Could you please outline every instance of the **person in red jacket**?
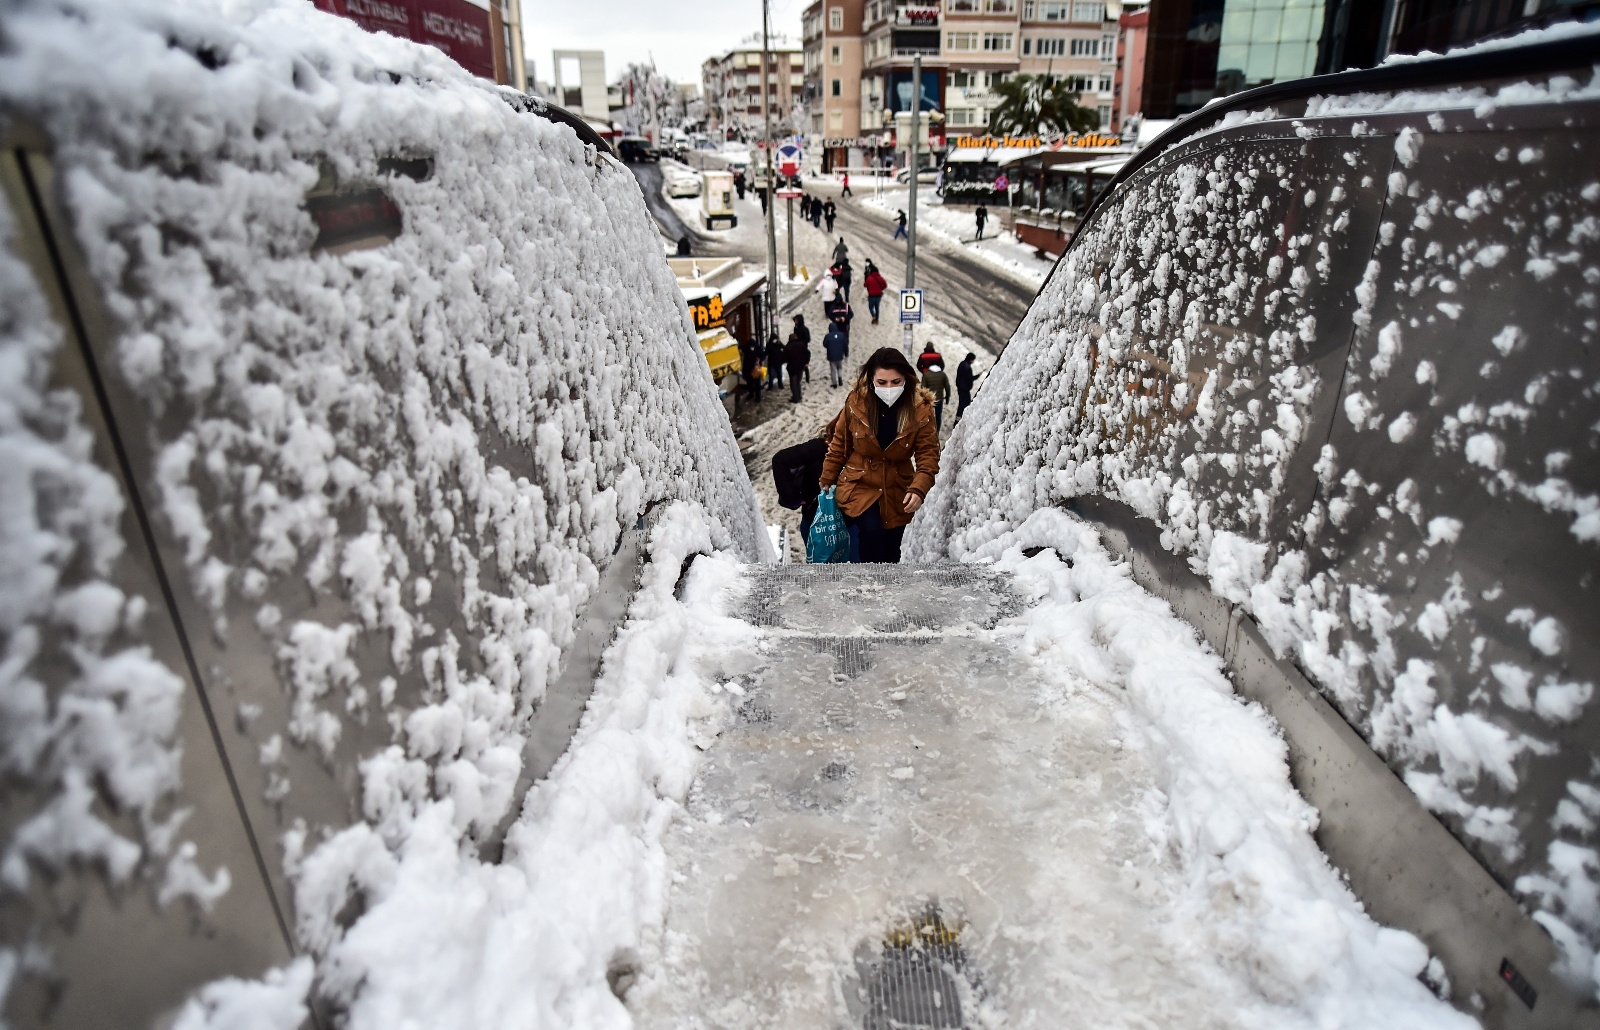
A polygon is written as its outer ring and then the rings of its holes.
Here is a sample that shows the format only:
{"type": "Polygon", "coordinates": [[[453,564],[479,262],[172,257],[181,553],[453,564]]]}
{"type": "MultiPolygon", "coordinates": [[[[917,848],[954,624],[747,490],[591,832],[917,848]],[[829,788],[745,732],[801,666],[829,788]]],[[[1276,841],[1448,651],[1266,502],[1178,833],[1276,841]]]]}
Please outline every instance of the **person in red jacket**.
{"type": "Polygon", "coordinates": [[[886,281],[879,270],[869,259],[866,263],[863,285],[867,295],[869,310],[872,324],[878,324],[880,310],[881,298],[887,287],[886,281]]]}
{"type": "Polygon", "coordinates": [[[919,373],[925,373],[931,365],[945,366],[941,355],[936,351],[932,342],[925,343],[923,352],[917,358],[917,368],[919,373]]]}

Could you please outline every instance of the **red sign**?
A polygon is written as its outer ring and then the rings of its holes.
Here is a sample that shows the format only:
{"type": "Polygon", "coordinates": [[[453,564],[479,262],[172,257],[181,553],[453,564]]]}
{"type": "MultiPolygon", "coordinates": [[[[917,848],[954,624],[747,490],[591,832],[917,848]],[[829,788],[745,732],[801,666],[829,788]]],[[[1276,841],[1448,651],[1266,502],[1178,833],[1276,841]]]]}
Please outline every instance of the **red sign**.
{"type": "Polygon", "coordinates": [[[314,0],[317,8],[345,17],[369,31],[382,32],[434,46],[442,51],[471,73],[490,79],[494,78],[494,61],[489,12],[468,0],[314,0]]]}

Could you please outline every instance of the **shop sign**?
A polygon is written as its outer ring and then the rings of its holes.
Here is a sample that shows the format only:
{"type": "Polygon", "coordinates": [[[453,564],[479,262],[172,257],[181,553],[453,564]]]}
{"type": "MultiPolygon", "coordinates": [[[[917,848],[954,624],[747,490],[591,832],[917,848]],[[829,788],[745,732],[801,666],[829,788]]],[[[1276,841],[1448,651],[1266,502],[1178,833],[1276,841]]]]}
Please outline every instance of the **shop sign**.
{"type": "Polygon", "coordinates": [[[689,300],[688,304],[697,332],[726,326],[726,313],[721,295],[714,294],[709,297],[689,300]]]}
{"type": "MultiPolygon", "coordinates": [[[[1042,138],[1035,136],[1016,137],[1010,136],[998,137],[986,136],[960,136],[952,137],[953,144],[957,149],[972,148],[990,149],[997,148],[1035,149],[1046,145],[1042,138]]],[[[1089,149],[1123,146],[1123,139],[1119,136],[1099,133],[1072,134],[1049,146],[1071,149],[1089,149]]]]}
{"type": "Polygon", "coordinates": [[[472,74],[494,79],[494,59],[488,11],[470,0],[315,0],[316,7],[351,20],[369,31],[386,33],[437,47],[472,74]]]}
{"type": "Polygon", "coordinates": [[[827,138],[822,141],[824,148],[850,148],[873,149],[881,145],[881,141],[876,138],[827,138]]]}

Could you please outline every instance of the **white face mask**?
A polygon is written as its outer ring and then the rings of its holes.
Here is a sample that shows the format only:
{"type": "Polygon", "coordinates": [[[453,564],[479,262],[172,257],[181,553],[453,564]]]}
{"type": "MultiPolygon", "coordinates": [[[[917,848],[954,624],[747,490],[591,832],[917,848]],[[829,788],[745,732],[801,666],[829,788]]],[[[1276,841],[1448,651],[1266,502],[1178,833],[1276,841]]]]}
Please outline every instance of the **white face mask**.
{"type": "Polygon", "coordinates": [[[904,386],[891,387],[875,386],[874,391],[879,400],[885,405],[892,407],[898,400],[904,392],[904,386]]]}

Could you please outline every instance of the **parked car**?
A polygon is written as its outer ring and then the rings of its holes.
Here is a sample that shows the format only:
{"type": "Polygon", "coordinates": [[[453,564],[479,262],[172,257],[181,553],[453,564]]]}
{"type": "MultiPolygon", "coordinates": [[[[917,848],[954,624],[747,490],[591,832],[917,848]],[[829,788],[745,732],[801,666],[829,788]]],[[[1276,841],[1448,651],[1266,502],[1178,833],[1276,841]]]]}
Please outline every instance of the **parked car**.
{"type": "Polygon", "coordinates": [[[702,190],[702,182],[699,175],[688,173],[681,173],[674,175],[669,175],[667,179],[666,192],[669,197],[678,198],[691,198],[700,197],[702,190]]]}
{"type": "Polygon", "coordinates": [[[659,161],[659,155],[648,139],[641,137],[622,137],[617,143],[617,151],[622,160],[631,163],[659,161]]]}
{"type": "MultiPolygon", "coordinates": [[[[931,184],[937,182],[938,176],[937,170],[932,168],[927,168],[920,170],[917,182],[931,184]]],[[[909,169],[902,168],[896,174],[896,181],[903,184],[909,183],[909,169]]]]}

